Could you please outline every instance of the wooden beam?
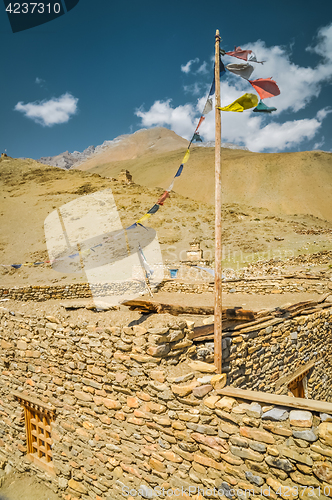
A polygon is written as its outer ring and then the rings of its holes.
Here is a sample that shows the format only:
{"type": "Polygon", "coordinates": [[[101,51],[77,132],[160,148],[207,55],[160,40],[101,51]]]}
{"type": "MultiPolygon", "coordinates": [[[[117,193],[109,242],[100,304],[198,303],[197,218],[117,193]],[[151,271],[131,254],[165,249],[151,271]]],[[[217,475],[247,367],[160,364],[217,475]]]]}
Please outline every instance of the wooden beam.
{"type": "Polygon", "coordinates": [[[270,404],[312,411],[321,412],[332,414],[332,403],[329,403],[322,401],[279,395],[272,394],[229,387],[226,387],[217,391],[218,394],[225,396],[247,400],[253,402],[261,402],[266,404],[270,404]]]}

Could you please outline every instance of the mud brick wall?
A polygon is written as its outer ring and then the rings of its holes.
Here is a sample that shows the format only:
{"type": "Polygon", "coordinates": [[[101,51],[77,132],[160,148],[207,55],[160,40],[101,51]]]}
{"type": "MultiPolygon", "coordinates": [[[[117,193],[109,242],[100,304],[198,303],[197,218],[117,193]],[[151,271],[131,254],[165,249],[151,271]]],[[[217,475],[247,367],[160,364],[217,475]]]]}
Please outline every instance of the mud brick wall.
{"type": "MultiPolygon", "coordinates": [[[[315,496],[325,499],[332,496],[332,410],[327,412],[294,410],[291,399],[280,396],[280,405],[268,403],[258,403],[252,396],[252,400],[223,396],[226,375],[214,375],[214,367],[196,359],[197,349],[188,338],[188,324],[179,318],[157,317],[145,326],[120,327],[73,324],[68,317],[31,317],[1,308],[0,351],[1,384],[0,389],[0,461],[4,467],[34,471],[68,500],[75,498],[102,500],[125,498],[130,490],[142,492],[134,498],[151,498],[151,488],[190,488],[194,498],[194,488],[222,490],[225,497],[244,499],[244,490],[254,490],[255,497],[264,498],[263,492],[269,491],[270,498],[277,498],[291,489],[292,498],[297,498],[297,492],[307,492],[302,498],[312,498],[305,488],[313,487],[315,496]],[[56,475],[52,479],[26,459],[26,437],[21,405],[13,395],[13,391],[33,397],[54,407],[57,416],[52,424],[53,460],[56,475]],[[183,371],[177,373],[180,364],[183,371]]],[[[290,370],[297,359],[283,359],[296,339],[300,344],[301,360],[306,360],[314,340],[320,349],[325,347],[330,330],[330,309],[300,318],[301,324],[293,320],[263,328],[255,335],[245,338],[250,332],[241,333],[231,341],[238,351],[233,361],[245,359],[254,371],[246,375],[254,388],[256,382],[255,371],[261,380],[273,372],[275,359],[290,370]],[[303,329],[288,347],[289,334],[294,331],[295,323],[303,329]],[[270,359],[265,353],[279,344],[270,359]],[[255,347],[257,367],[250,347],[255,347]],[[243,351],[246,343],[248,352],[243,351]]],[[[240,375],[231,371],[227,374],[238,381],[240,375]]],[[[331,383],[323,383],[322,392],[331,383]]]]}

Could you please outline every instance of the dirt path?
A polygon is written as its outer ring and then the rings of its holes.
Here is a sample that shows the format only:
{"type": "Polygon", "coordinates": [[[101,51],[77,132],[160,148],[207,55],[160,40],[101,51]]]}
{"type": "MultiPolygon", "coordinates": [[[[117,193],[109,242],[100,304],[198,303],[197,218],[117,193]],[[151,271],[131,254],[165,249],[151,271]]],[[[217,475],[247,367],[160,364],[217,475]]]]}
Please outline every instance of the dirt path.
{"type": "Polygon", "coordinates": [[[21,474],[10,473],[4,480],[0,488],[0,500],[61,500],[61,497],[56,494],[44,484],[38,482],[36,476],[30,476],[27,474],[19,475],[21,474]]]}

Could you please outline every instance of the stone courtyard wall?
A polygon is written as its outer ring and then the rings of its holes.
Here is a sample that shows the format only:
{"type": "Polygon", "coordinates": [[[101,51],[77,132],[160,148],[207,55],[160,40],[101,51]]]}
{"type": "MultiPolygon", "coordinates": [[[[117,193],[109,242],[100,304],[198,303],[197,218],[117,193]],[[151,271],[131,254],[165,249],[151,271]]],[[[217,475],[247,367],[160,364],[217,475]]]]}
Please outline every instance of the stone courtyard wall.
{"type": "MultiPolygon", "coordinates": [[[[197,487],[204,491],[204,498],[248,498],[248,494],[261,498],[290,498],[327,498],[332,496],[332,403],[298,399],[224,387],[225,375],[214,375],[214,366],[197,360],[197,348],[190,339],[188,324],[180,318],[156,317],[148,326],[136,325],[129,327],[99,327],[95,324],[72,324],[69,317],[31,317],[2,307],[0,334],[1,343],[0,358],[1,375],[0,398],[0,453],[2,467],[33,471],[67,499],[106,500],[129,497],[152,498],[151,488],[160,488],[153,494],[167,498],[171,487],[187,489],[187,498],[201,499],[197,494],[197,487]],[[30,396],[56,412],[52,426],[54,476],[49,476],[26,458],[26,434],[20,399],[30,396]],[[232,397],[229,390],[236,391],[232,397]]],[[[312,359],[319,375],[310,377],[308,385],[309,397],[331,402],[331,308],[287,321],[283,320],[248,332],[241,331],[224,339],[224,360],[229,362],[228,380],[232,385],[274,393],[276,381],[312,359]]],[[[285,392],[282,384],[278,392],[285,392]]]]}
{"type": "MultiPolygon", "coordinates": [[[[98,297],[109,294],[116,295],[120,295],[127,291],[139,294],[145,292],[145,284],[142,282],[131,281],[118,284],[94,284],[91,291],[89,283],[78,283],[63,285],[34,285],[11,287],[0,287],[0,298],[6,298],[23,301],[43,301],[51,299],[69,299],[92,298],[92,290],[94,296],[98,297]]],[[[332,290],[332,282],[328,279],[269,279],[261,279],[235,280],[223,281],[223,292],[228,293],[271,294],[296,293],[301,293],[305,292],[323,294],[332,290]]],[[[170,280],[163,280],[155,289],[164,292],[176,292],[197,294],[214,292],[214,283],[209,281],[205,282],[183,282],[179,280],[170,280]]]]}

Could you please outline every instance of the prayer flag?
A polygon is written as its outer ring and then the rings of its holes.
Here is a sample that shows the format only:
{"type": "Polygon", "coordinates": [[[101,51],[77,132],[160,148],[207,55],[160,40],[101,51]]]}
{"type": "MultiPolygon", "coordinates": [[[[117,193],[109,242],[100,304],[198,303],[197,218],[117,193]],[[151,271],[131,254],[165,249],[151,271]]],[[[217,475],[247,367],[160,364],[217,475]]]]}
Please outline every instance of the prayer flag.
{"type": "Polygon", "coordinates": [[[243,63],[231,63],[226,66],[226,67],[229,71],[247,80],[249,79],[251,75],[254,70],[254,68],[252,65],[243,63]]]}
{"type": "Polygon", "coordinates": [[[277,85],[275,81],[271,78],[267,78],[265,79],[261,78],[253,81],[249,80],[248,80],[251,85],[252,85],[259,95],[261,99],[267,98],[279,95],[280,94],[280,90],[277,85]]]}
{"type": "MultiPolygon", "coordinates": [[[[184,157],[182,161],[182,164],[186,163],[188,161],[190,154],[189,148],[186,152],[184,157]]],[[[199,123],[199,124],[196,129],[196,131],[199,126],[202,120],[202,116],[199,123]]]]}
{"type": "Polygon", "coordinates": [[[183,170],[184,165],[182,164],[181,164],[178,170],[175,175],[175,178],[180,176],[183,170]]]}
{"type": "Polygon", "coordinates": [[[193,141],[200,142],[202,142],[202,140],[199,134],[200,133],[194,133],[193,137],[193,141]]]}
{"type": "Polygon", "coordinates": [[[21,268],[22,264],[18,264],[20,265],[12,265],[10,266],[14,268],[17,269],[21,268]]]}
{"type": "MultiPolygon", "coordinates": [[[[205,117],[203,116],[201,116],[198,124],[194,133],[196,133],[202,122],[204,121],[205,117]]],[[[189,158],[189,154],[188,156],[187,160],[189,158]]],[[[184,161],[181,163],[185,163],[184,161]]],[[[189,153],[189,150],[188,151],[189,153]]]]}
{"type": "Polygon", "coordinates": [[[168,192],[171,192],[174,186],[174,178],[172,182],[170,185],[167,189],[168,192]]]}
{"type": "Polygon", "coordinates": [[[253,112],[261,112],[270,113],[277,110],[275,107],[269,107],[264,104],[261,100],[255,109],[253,109],[253,112]]]}
{"type": "Polygon", "coordinates": [[[163,203],[169,196],[169,192],[167,191],[165,191],[158,201],[157,204],[159,205],[163,205],[163,203]]]}
{"type": "Polygon", "coordinates": [[[136,226],[137,228],[137,223],[135,223],[130,226],[125,229],[128,230],[135,228],[136,226]]]}
{"type": "Polygon", "coordinates": [[[213,102],[211,97],[209,97],[206,102],[205,106],[202,113],[204,115],[208,114],[213,108],[213,102]]]}
{"type": "Polygon", "coordinates": [[[138,221],[137,219],[137,223],[141,223],[150,218],[151,216],[151,214],[146,213],[146,214],[142,216],[138,221]]]}
{"type": "Polygon", "coordinates": [[[155,214],[159,209],[160,208],[158,204],[156,204],[146,213],[151,214],[155,214]]]}
{"type": "Polygon", "coordinates": [[[259,63],[263,64],[264,61],[257,61],[256,56],[252,51],[253,50],[243,50],[239,47],[234,46],[236,47],[234,51],[226,52],[226,56],[227,55],[241,59],[246,61],[250,61],[259,63]]]}
{"type": "Polygon", "coordinates": [[[223,111],[242,112],[246,109],[249,109],[255,107],[258,103],[258,99],[256,95],[254,94],[247,93],[242,96],[229,105],[228,106],[219,108],[223,111]]]}

